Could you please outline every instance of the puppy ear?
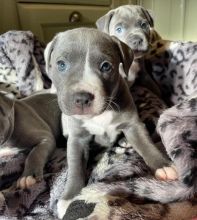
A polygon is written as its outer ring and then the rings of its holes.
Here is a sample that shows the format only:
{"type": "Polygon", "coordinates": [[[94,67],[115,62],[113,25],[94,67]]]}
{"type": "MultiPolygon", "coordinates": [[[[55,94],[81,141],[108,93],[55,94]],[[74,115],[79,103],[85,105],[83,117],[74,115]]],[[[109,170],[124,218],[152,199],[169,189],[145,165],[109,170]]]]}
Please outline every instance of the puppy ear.
{"type": "Polygon", "coordinates": [[[155,28],[151,28],[150,31],[150,43],[152,44],[156,42],[157,41],[162,40],[162,37],[153,29],[155,28]]]}
{"type": "Polygon", "coordinates": [[[141,10],[145,17],[149,23],[151,27],[154,27],[154,21],[151,11],[147,10],[143,8],[141,8],[141,10]]]}
{"type": "Polygon", "coordinates": [[[45,62],[46,68],[45,66],[46,72],[48,75],[49,73],[49,69],[50,65],[51,55],[53,51],[55,44],[57,40],[57,37],[55,37],[52,41],[48,43],[45,49],[44,54],[45,62]]]}
{"type": "Polygon", "coordinates": [[[106,33],[109,33],[109,28],[110,22],[115,12],[116,11],[112,10],[108,12],[108,13],[101,17],[96,21],[96,25],[98,29],[98,30],[102,31],[106,33]]]}
{"type": "Polygon", "coordinates": [[[127,77],[129,73],[129,70],[130,68],[134,58],[134,54],[131,48],[127,45],[114,36],[111,36],[113,40],[116,44],[118,47],[120,53],[121,61],[123,65],[124,73],[125,71],[125,73],[127,77]]]}

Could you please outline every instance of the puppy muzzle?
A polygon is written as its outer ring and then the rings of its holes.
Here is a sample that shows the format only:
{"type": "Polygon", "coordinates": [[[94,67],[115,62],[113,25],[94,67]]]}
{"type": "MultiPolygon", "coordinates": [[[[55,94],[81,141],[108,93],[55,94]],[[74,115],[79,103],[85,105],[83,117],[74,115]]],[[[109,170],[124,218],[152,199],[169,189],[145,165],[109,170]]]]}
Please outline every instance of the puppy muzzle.
{"type": "Polygon", "coordinates": [[[129,46],[134,52],[135,56],[138,54],[139,54],[143,53],[147,51],[149,46],[148,41],[148,40],[144,35],[140,34],[132,34],[128,35],[128,36],[126,40],[126,42],[129,46]]]}
{"type": "Polygon", "coordinates": [[[74,115],[93,115],[94,113],[93,106],[94,108],[94,101],[95,97],[94,94],[91,93],[86,91],[80,91],[72,94],[72,98],[71,99],[72,101],[71,106],[72,106],[71,110],[71,114],[74,115]]]}
{"type": "Polygon", "coordinates": [[[83,111],[89,109],[87,108],[91,108],[91,106],[94,100],[94,95],[88,92],[78,92],[74,94],[73,97],[73,103],[76,109],[80,110],[78,111],[83,111]]]}

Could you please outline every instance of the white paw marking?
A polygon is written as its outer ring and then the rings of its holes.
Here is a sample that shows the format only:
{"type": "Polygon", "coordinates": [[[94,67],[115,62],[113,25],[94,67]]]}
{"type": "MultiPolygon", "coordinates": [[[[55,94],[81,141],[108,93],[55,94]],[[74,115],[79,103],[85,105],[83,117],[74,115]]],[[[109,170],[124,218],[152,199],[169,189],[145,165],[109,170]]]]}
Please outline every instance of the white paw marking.
{"type": "Polygon", "coordinates": [[[57,204],[57,210],[58,218],[61,219],[63,218],[70,203],[68,200],[66,200],[60,199],[57,204]]]}
{"type": "Polygon", "coordinates": [[[155,177],[160,180],[174,180],[178,179],[178,174],[175,166],[173,165],[170,167],[165,167],[157,169],[155,173],[155,177]]]}

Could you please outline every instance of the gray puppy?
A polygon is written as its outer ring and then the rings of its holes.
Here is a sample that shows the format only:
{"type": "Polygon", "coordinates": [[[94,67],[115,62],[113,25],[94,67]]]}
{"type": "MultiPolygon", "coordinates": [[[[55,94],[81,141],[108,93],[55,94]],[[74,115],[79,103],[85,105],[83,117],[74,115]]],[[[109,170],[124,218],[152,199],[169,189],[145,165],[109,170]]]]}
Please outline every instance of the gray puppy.
{"type": "Polygon", "coordinates": [[[154,22],[152,17],[148,10],[140,6],[136,5],[124,5],[112,10],[111,10],[106,14],[97,20],[96,23],[98,29],[112,36],[115,36],[122,41],[128,45],[134,52],[134,61],[132,64],[128,77],[127,77],[131,86],[137,77],[141,84],[157,94],[160,95],[160,91],[158,87],[148,74],[143,73],[147,71],[144,68],[144,64],[143,55],[147,53],[156,40],[162,39],[161,38],[154,28],[154,22]],[[140,76],[138,75],[140,71],[140,76]]]}
{"type": "Polygon", "coordinates": [[[128,46],[117,39],[110,36],[95,29],[80,28],[60,33],[48,44],[45,51],[46,69],[57,91],[58,101],[60,108],[63,112],[62,119],[64,135],[68,135],[67,151],[68,171],[68,178],[62,198],[58,203],[58,209],[59,217],[62,217],[65,211],[65,204],[64,200],[70,199],[80,192],[85,183],[85,174],[88,157],[88,151],[89,143],[92,138],[98,143],[104,146],[108,147],[114,144],[118,134],[123,132],[127,140],[144,159],[148,166],[155,170],[164,166],[169,165],[169,161],[163,156],[153,144],[150,139],[143,123],[140,121],[127,84],[119,72],[119,67],[122,62],[124,71],[127,74],[133,59],[133,52],[128,46]]]}
{"type": "Polygon", "coordinates": [[[27,157],[25,163],[24,171],[21,178],[17,181],[17,186],[21,188],[26,188],[31,186],[37,181],[41,180],[43,176],[43,169],[48,158],[56,146],[56,140],[60,137],[61,131],[61,113],[58,106],[56,94],[46,94],[48,93],[34,95],[20,100],[11,99],[5,94],[0,93],[0,128],[1,132],[0,136],[0,140],[1,150],[3,147],[16,148],[16,147],[20,150],[29,150],[30,152],[27,157]]]}
{"type": "Polygon", "coordinates": [[[134,51],[135,57],[139,57],[148,51],[151,44],[155,42],[155,40],[162,39],[159,35],[154,29],[154,22],[152,17],[148,10],[140,6],[136,5],[125,5],[109,11],[108,13],[97,20],[96,23],[98,29],[110,35],[116,36],[119,39],[125,43],[134,51]]]}

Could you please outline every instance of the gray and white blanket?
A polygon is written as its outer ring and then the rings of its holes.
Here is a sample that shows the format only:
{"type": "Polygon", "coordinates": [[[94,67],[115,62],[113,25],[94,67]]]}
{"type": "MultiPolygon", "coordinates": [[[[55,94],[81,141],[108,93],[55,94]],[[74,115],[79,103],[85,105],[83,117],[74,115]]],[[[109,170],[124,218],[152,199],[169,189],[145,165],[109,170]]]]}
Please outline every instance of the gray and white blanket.
{"type": "Polygon", "coordinates": [[[24,97],[29,95],[36,91],[42,90],[42,89],[50,87],[51,83],[45,72],[45,64],[43,54],[45,48],[43,44],[39,42],[37,38],[29,31],[10,31],[0,36],[0,89],[7,90],[5,91],[12,92],[18,98],[24,97]]]}
{"type": "MultiPolygon", "coordinates": [[[[111,148],[106,150],[99,147],[92,143],[90,147],[90,157],[87,174],[88,178],[87,186],[82,190],[81,194],[77,196],[68,202],[68,207],[64,219],[69,220],[83,219],[90,220],[97,219],[101,220],[108,219],[118,220],[122,219],[135,220],[158,220],[156,219],[177,220],[183,219],[188,220],[197,218],[197,196],[195,198],[197,178],[196,170],[197,134],[197,99],[195,98],[186,100],[175,106],[166,110],[166,106],[164,102],[150,91],[143,87],[136,85],[131,90],[140,116],[146,125],[155,143],[160,146],[161,141],[159,137],[155,132],[156,124],[159,118],[157,128],[169,156],[177,166],[180,177],[180,183],[191,193],[180,202],[176,201],[176,195],[178,195],[174,186],[180,186],[169,182],[156,182],[151,172],[144,162],[142,158],[133,150],[132,146],[128,146],[121,137],[117,143],[111,148]],[[139,192],[139,196],[132,194],[134,187],[143,186],[143,180],[154,180],[154,181],[149,181],[150,187],[143,190],[149,190],[151,196],[156,195],[161,198],[171,195],[173,201],[167,204],[163,204],[155,202],[143,197],[143,192],[139,192]],[[162,187],[162,184],[168,184],[169,190],[165,192],[162,187]],[[154,187],[154,193],[149,189],[154,187]]],[[[11,219],[24,219],[28,220],[39,219],[57,219],[56,210],[56,203],[62,192],[66,181],[67,175],[66,150],[64,145],[58,147],[46,165],[44,175],[44,180],[36,184],[27,190],[19,190],[13,184],[21,174],[24,164],[26,153],[1,155],[0,164],[1,170],[0,191],[0,220],[11,219]]],[[[34,58],[37,53],[31,52],[26,53],[27,45],[32,45],[34,37],[30,32],[8,32],[4,37],[0,36],[1,48],[3,48],[1,52],[0,67],[3,66],[3,73],[7,70],[5,59],[10,62],[8,67],[14,72],[14,85],[20,97],[28,95],[37,90],[41,78],[43,84],[47,88],[50,82],[46,77],[44,70],[43,55],[43,48],[40,44],[41,57],[38,59],[34,58]],[[23,44],[16,50],[11,53],[12,44],[6,43],[11,41],[21,44],[23,36],[26,39],[25,48],[23,44]],[[16,61],[18,57],[13,55],[19,50],[25,54],[26,59],[24,65],[19,64],[21,60],[16,61]],[[34,60],[36,64],[33,68],[27,68],[30,60],[34,60]],[[26,71],[20,71],[20,66],[26,67],[26,71]],[[28,59],[28,54],[31,54],[28,59]]],[[[9,79],[5,79],[5,83],[10,83],[9,79]]]]}

